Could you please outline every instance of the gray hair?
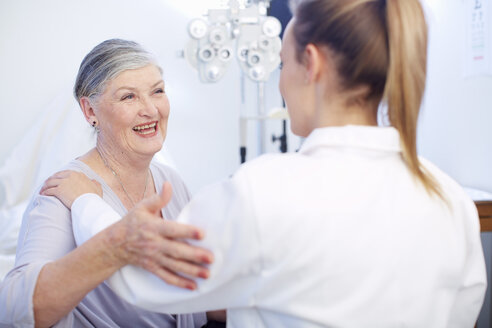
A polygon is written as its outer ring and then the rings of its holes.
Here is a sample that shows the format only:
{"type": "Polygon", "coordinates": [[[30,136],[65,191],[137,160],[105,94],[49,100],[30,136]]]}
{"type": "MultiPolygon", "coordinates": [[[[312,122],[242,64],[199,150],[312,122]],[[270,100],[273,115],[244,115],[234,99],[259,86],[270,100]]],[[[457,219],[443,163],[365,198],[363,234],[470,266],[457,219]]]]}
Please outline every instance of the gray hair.
{"type": "Polygon", "coordinates": [[[156,66],[162,74],[162,70],[152,55],[144,49],[136,42],[119,39],[110,39],[99,44],[90,51],[85,57],[81,63],[74,87],[73,92],[77,102],[83,97],[96,98],[103,93],[107,82],[111,80],[124,71],[130,69],[137,69],[151,64],[156,66]]]}

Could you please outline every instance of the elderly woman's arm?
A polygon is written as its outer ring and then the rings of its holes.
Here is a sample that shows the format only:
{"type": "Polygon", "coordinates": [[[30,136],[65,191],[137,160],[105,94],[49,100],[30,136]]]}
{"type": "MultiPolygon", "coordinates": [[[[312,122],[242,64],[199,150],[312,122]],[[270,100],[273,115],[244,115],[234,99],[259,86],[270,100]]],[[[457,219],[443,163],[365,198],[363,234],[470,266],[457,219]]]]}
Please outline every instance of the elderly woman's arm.
{"type": "Polygon", "coordinates": [[[133,264],[145,267],[167,281],[184,287],[193,288],[195,283],[162,269],[162,263],[169,267],[170,262],[178,271],[194,276],[203,276],[209,273],[200,266],[191,264],[212,259],[210,253],[172,240],[168,237],[185,238],[198,238],[202,235],[199,229],[160,220],[123,220],[110,226],[75,250],[69,210],[56,198],[36,195],[26,211],[20,234],[15,268],[6,276],[0,287],[0,303],[5,311],[0,311],[0,324],[24,326],[50,326],[67,316],[86,294],[124,265],[133,264]],[[168,260],[172,251],[173,259],[168,260]]]}
{"type": "MultiPolygon", "coordinates": [[[[108,219],[104,221],[95,221],[88,229],[99,232],[105,228],[113,229],[110,235],[112,246],[117,245],[118,257],[124,260],[122,265],[133,264],[141,267],[151,272],[170,284],[183,288],[192,289],[196,287],[196,283],[175,273],[180,272],[191,276],[204,278],[208,276],[208,269],[195,264],[211,263],[213,256],[210,252],[197,249],[176,239],[203,239],[203,231],[192,226],[180,224],[170,221],[158,219],[147,214],[152,213],[156,216],[160,215],[161,208],[166,206],[172,199],[172,191],[170,183],[168,188],[163,191],[162,197],[156,195],[140,203],[135,210],[120,221],[120,217],[113,215],[114,211],[108,211],[104,214],[108,219]],[[115,228],[118,233],[113,233],[115,228]],[[111,223],[115,227],[109,227],[111,223]]],[[[70,170],[58,172],[46,180],[40,191],[41,195],[57,197],[67,208],[71,208],[73,201],[82,194],[93,193],[102,197],[102,188],[96,180],[91,180],[83,173],[70,170]]],[[[75,237],[78,231],[74,231],[75,237]]]]}
{"type": "MultiPolygon", "coordinates": [[[[116,255],[111,239],[117,236],[108,231],[95,236],[87,243],[67,254],[60,259],[48,263],[42,267],[36,283],[33,295],[33,309],[36,326],[51,326],[75,307],[85,296],[89,292],[96,287],[122,265],[121,260],[116,255]]],[[[78,194],[79,189],[98,194],[102,193],[99,183],[85,179],[78,179],[76,185],[78,189],[65,190],[62,194],[65,206],[67,200],[78,194]]],[[[47,190],[52,192],[56,186],[55,182],[60,178],[70,176],[76,177],[83,174],[70,171],[62,171],[49,178],[40,191],[42,195],[49,196],[50,192],[46,193],[47,190]]]]}
{"type": "Polygon", "coordinates": [[[33,304],[36,326],[51,326],[78,304],[85,296],[89,292],[123,266],[130,263],[144,267],[153,272],[169,283],[185,288],[194,289],[196,284],[192,281],[178,276],[162,268],[161,263],[165,262],[167,266],[184,272],[192,276],[207,276],[208,271],[199,266],[193,266],[184,261],[179,268],[179,261],[175,260],[175,265],[164,260],[171,251],[176,258],[176,252],[188,261],[195,262],[210,261],[212,255],[207,252],[170,240],[169,236],[176,238],[195,238],[201,233],[196,229],[190,226],[179,225],[161,220],[154,220],[143,223],[150,227],[143,232],[142,224],[138,227],[133,223],[129,224],[123,221],[117,222],[99,233],[82,245],[60,259],[45,265],[39,275],[33,298],[33,304]],[[139,229],[143,235],[150,234],[152,229],[161,235],[161,241],[156,234],[155,241],[145,238],[130,236],[128,232],[135,228],[139,229]],[[158,245],[164,240],[168,243],[167,247],[158,245]],[[140,247],[138,243],[148,243],[148,247],[140,247]],[[160,251],[150,251],[160,247],[160,251]]]}
{"type": "Polygon", "coordinates": [[[95,236],[85,244],[69,253],[60,259],[46,264],[40,271],[33,295],[33,309],[35,322],[35,326],[40,327],[48,327],[53,325],[72,310],[85,296],[89,292],[102,282],[122,266],[122,261],[115,256],[114,247],[111,242],[111,233],[108,231],[95,236]]]}
{"type": "MultiPolygon", "coordinates": [[[[206,237],[198,243],[202,247],[212,250],[216,261],[210,266],[210,279],[197,279],[198,289],[192,292],[164,284],[146,271],[132,266],[122,267],[106,281],[113,291],[128,302],[144,309],[155,312],[187,313],[227,308],[237,308],[255,306],[256,302],[255,296],[262,283],[263,277],[261,273],[263,263],[260,250],[261,241],[250,188],[243,171],[228,180],[205,188],[192,199],[177,218],[177,222],[196,225],[206,231],[206,237]]],[[[72,206],[72,223],[77,244],[83,244],[98,232],[96,225],[90,222],[109,222],[119,215],[100,198],[92,194],[85,194],[77,199],[72,206]]],[[[127,215],[146,217],[151,214],[133,209],[127,215]]],[[[169,185],[164,184],[163,190],[169,189],[169,185]]]]}

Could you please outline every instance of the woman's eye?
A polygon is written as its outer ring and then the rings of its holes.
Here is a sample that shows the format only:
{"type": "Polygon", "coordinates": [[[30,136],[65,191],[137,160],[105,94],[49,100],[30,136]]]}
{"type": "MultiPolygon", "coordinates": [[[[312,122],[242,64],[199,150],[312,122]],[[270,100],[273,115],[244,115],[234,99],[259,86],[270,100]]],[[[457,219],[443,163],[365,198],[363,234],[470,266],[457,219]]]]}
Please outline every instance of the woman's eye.
{"type": "Polygon", "coordinates": [[[156,93],[164,93],[164,89],[162,88],[158,88],[160,89],[156,89],[155,92],[156,93]]]}
{"type": "Polygon", "coordinates": [[[122,98],[121,100],[131,100],[135,98],[135,94],[131,93],[127,94],[125,94],[122,98]]]}
{"type": "Polygon", "coordinates": [[[283,62],[280,62],[279,67],[280,70],[282,70],[283,66],[283,62]]]}
{"type": "Polygon", "coordinates": [[[129,100],[134,99],[135,95],[134,97],[134,94],[126,94],[128,95],[124,95],[121,99],[122,100],[129,100]]]}

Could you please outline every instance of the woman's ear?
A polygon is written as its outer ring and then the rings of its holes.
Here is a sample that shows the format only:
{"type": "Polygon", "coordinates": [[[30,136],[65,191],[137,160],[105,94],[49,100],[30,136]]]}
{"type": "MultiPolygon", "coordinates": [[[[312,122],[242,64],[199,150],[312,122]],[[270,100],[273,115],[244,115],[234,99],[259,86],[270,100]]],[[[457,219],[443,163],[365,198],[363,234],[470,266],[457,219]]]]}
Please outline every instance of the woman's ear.
{"type": "Polygon", "coordinates": [[[305,82],[308,83],[315,82],[319,81],[323,65],[323,57],[319,49],[316,45],[312,44],[308,44],[305,49],[304,54],[304,62],[306,70],[305,82]]]}
{"type": "Polygon", "coordinates": [[[94,108],[89,98],[87,97],[81,97],[79,101],[80,106],[84,116],[87,122],[94,127],[97,125],[98,121],[95,114],[94,108]]]}

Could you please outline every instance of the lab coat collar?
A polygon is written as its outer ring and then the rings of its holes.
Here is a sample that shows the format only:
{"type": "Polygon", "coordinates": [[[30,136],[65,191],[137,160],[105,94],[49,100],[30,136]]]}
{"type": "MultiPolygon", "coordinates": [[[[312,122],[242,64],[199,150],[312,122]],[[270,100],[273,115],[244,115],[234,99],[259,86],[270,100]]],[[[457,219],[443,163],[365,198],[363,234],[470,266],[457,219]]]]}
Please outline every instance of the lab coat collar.
{"type": "Polygon", "coordinates": [[[298,153],[306,154],[320,147],[351,147],[393,152],[401,152],[400,138],[398,132],[395,128],[391,127],[359,126],[353,125],[346,125],[348,126],[318,128],[312,131],[310,135],[305,140],[298,153]]]}

